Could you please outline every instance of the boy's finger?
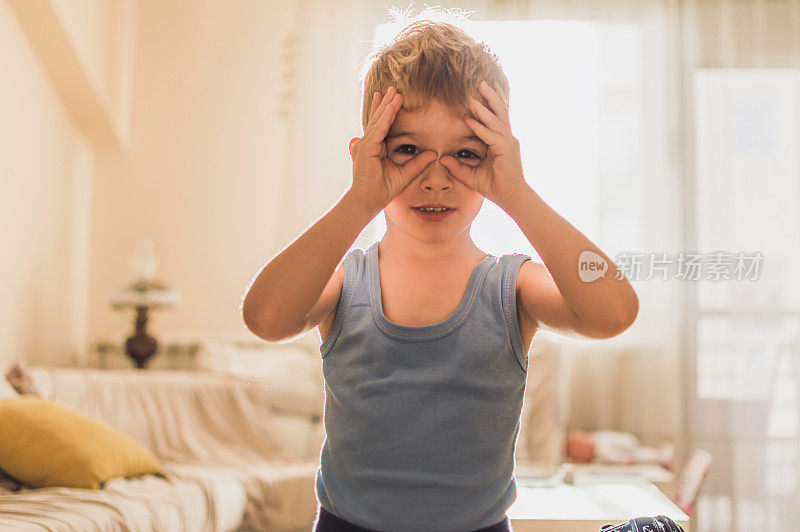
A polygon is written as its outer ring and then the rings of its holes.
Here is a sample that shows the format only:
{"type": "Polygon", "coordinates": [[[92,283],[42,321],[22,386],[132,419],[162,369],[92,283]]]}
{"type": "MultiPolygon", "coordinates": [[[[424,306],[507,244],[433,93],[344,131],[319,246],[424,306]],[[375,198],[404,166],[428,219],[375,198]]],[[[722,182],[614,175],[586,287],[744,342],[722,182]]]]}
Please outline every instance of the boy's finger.
{"type": "Polygon", "coordinates": [[[371,120],[375,113],[375,111],[382,99],[382,96],[380,92],[376,91],[373,96],[370,111],[368,118],[368,122],[371,120]]]}
{"type": "Polygon", "coordinates": [[[381,119],[386,110],[386,108],[392,104],[394,100],[393,87],[390,88],[386,96],[381,96],[381,99],[368,123],[363,136],[362,141],[367,148],[367,155],[372,156],[382,156],[384,148],[383,143],[387,132],[380,133],[380,127],[381,119]]]}
{"type": "Polygon", "coordinates": [[[397,112],[402,105],[402,95],[398,93],[399,94],[394,95],[391,102],[382,110],[380,115],[376,120],[376,121],[373,133],[374,137],[374,141],[379,143],[383,142],[395,118],[397,112]]]}
{"type": "Polygon", "coordinates": [[[386,107],[391,104],[394,98],[397,93],[395,88],[392,85],[387,91],[385,95],[381,95],[379,103],[375,110],[375,121],[378,121],[386,107]]]}
{"type": "Polygon", "coordinates": [[[429,150],[421,153],[401,166],[401,172],[406,181],[411,181],[416,177],[432,162],[436,160],[437,156],[437,153],[429,150]]]}

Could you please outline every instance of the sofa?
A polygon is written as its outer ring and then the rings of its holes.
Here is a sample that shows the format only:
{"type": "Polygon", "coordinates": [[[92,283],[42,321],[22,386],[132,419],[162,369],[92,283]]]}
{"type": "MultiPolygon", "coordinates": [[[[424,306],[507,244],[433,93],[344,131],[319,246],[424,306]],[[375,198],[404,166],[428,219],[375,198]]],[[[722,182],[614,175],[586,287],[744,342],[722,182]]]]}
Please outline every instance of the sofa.
{"type": "Polygon", "coordinates": [[[218,368],[195,371],[107,370],[84,368],[51,368],[32,366],[28,368],[42,397],[73,408],[134,438],[161,461],[166,479],[152,474],[110,480],[99,490],[60,487],[35,489],[21,485],[0,484],[0,530],[26,530],[237,531],[274,531],[309,530],[315,518],[316,502],[313,485],[323,433],[321,418],[324,401],[320,364],[308,344],[255,344],[250,351],[260,355],[262,368],[245,376],[237,365],[226,372],[221,346],[247,351],[235,344],[205,343],[201,360],[218,368]]]}
{"type": "MultiPolygon", "coordinates": [[[[69,488],[35,488],[0,484],[0,530],[56,530],[277,531],[310,530],[316,514],[314,478],[324,437],[323,423],[324,389],[317,331],[288,343],[267,343],[253,337],[202,340],[197,356],[195,371],[29,367],[29,371],[42,397],[76,409],[130,436],[156,456],[163,466],[165,478],[149,474],[109,480],[100,490],[69,488]]],[[[555,467],[561,459],[565,413],[559,409],[558,365],[552,343],[536,338],[529,370],[528,393],[538,395],[526,398],[517,450],[517,464],[543,464],[555,467]]]]}

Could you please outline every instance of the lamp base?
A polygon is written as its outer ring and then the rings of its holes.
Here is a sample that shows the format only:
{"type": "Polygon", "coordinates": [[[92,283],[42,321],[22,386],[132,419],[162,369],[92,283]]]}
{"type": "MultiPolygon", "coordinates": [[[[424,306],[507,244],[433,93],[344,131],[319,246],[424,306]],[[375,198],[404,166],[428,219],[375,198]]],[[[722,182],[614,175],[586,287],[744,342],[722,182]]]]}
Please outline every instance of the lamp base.
{"type": "Polygon", "coordinates": [[[148,334],[146,330],[148,307],[140,305],[137,309],[137,315],[135,325],[135,334],[126,340],[126,353],[136,365],[137,369],[145,369],[150,358],[155,354],[158,344],[156,339],[148,334]]]}

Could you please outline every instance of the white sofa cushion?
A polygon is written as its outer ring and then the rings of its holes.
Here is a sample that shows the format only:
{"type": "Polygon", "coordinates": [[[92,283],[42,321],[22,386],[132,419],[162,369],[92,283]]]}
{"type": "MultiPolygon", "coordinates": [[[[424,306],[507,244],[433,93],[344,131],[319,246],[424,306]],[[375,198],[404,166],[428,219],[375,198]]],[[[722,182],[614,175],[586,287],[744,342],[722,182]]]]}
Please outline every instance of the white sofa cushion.
{"type": "Polygon", "coordinates": [[[166,479],[152,475],[110,479],[100,491],[69,488],[23,489],[16,492],[0,493],[0,530],[65,530],[65,524],[69,525],[68,530],[127,530],[141,532],[156,530],[188,530],[210,532],[238,530],[246,505],[246,499],[243,485],[233,477],[196,471],[170,470],[166,479]]]}

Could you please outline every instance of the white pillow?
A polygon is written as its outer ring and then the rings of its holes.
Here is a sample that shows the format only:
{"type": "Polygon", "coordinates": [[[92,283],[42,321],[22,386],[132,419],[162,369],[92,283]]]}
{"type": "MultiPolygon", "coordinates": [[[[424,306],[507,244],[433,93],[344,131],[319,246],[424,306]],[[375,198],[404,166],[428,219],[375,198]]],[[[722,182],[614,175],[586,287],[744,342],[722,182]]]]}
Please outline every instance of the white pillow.
{"type": "Polygon", "coordinates": [[[532,462],[558,465],[562,458],[562,444],[565,436],[566,414],[569,397],[565,392],[564,366],[558,345],[546,331],[537,331],[528,354],[529,358],[526,380],[526,385],[515,457],[520,463],[532,462]]]}
{"type": "Polygon", "coordinates": [[[310,352],[306,347],[289,344],[260,344],[246,345],[240,344],[208,341],[200,343],[196,357],[196,366],[198,370],[215,372],[242,377],[252,377],[261,380],[297,380],[311,382],[322,382],[321,358],[310,352]]]}

